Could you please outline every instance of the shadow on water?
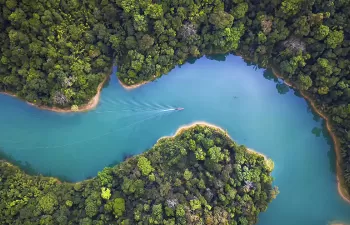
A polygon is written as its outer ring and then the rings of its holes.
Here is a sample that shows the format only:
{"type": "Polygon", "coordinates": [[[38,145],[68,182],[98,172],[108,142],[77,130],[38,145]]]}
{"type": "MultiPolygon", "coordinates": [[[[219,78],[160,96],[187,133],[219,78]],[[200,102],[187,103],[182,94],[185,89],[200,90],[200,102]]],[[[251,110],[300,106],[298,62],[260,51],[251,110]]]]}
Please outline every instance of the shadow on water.
{"type": "Polygon", "coordinates": [[[289,88],[286,84],[282,83],[278,83],[277,85],[276,83],[276,88],[279,94],[285,94],[289,92],[289,88]]]}
{"type": "MultiPolygon", "coordinates": [[[[322,121],[321,127],[315,127],[310,131],[317,137],[321,137],[321,133],[323,135],[322,136],[326,141],[329,147],[329,151],[327,152],[327,156],[329,160],[329,169],[332,174],[336,175],[336,155],[334,149],[334,144],[332,139],[327,129],[326,122],[323,118],[322,118],[314,111],[312,107],[308,101],[306,101],[307,103],[307,112],[312,114],[313,116],[313,120],[316,122],[320,122],[321,119],[322,121]]],[[[294,92],[294,95],[299,98],[304,98],[301,94],[301,92],[286,85],[282,80],[275,76],[271,69],[266,69],[263,73],[263,77],[268,80],[272,81],[276,84],[276,88],[279,94],[284,94],[288,93],[291,88],[294,92]]],[[[257,66],[253,62],[245,60],[247,66],[252,66],[250,65],[257,66]]]]}
{"type": "Polygon", "coordinates": [[[226,61],[226,57],[230,54],[216,54],[212,55],[207,55],[206,58],[210,60],[221,61],[226,61]]]}
{"type": "Polygon", "coordinates": [[[335,148],[333,140],[328,131],[327,128],[325,120],[322,120],[322,135],[323,137],[326,141],[329,146],[329,151],[327,152],[327,156],[329,160],[330,170],[332,174],[336,175],[336,163],[337,159],[336,158],[336,154],[334,148],[335,148]]]}
{"type": "Polygon", "coordinates": [[[0,147],[0,160],[3,160],[8,162],[20,168],[21,170],[30,175],[39,175],[39,173],[26,161],[27,162],[23,162],[19,160],[14,159],[14,157],[7,153],[2,149],[0,147]]]}
{"type": "Polygon", "coordinates": [[[278,79],[270,69],[266,69],[265,71],[264,69],[263,76],[264,78],[268,80],[275,81],[273,82],[278,83],[278,79]]]}
{"type": "Polygon", "coordinates": [[[28,161],[23,162],[19,160],[13,159],[15,158],[11,155],[7,153],[2,149],[0,147],[0,160],[3,160],[10,163],[15,166],[16,166],[26,173],[27,174],[33,176],[39,176],[41,175],[47,177],[53,177],[57,178],[61,181],[68,182],[72,182],[72,180],[68,179],[69,178],[63,175],[54,175],[50,173],[40,173],[36,170],[35,170],[31,164],[27,162],[28,161]]]}
{"type": "Polygon", "coordinates": [[[322,132],[322,128],[316,127],[314,127],[311,132],[317,137],[320,137],[322,132]]]}
{"type": "Polygon", "coordinates": [[[103,89],[108,87],[110,84],[110,77],[109,75],[106,81],[105,81],[102,88],[103,88],[103,89]]]}
{"type": "Polygon", "coordinates": [[[135,155],[136,154],[124,153],[123,154],[122,160],[118,159],[113,161],[113,162],[108,165],[108,167],[113,167],[125,161],[130,158],[134,157],[135,155]]]}
{"type": "Polygon", "coordinates": [[[276,89],[278,93],[283,95],[287,93],[288,93],[291,88],[287,85],[273,73],[271,69],[266,69],[265,71],[264,69],[263,76],[264,78],[275,83],[276,83],[276,89]]]}
{"type": "Polygon", "coordinates": [[[63,182],[65,182],[74,183],[74,182],[73,180],[68,178],[68,177],[64,175],[60,175],[54,174],[54,175],[50,173],[45,173],[41,175],[44,175],[42,176],[49,177],[54,177],[63,182]]]}

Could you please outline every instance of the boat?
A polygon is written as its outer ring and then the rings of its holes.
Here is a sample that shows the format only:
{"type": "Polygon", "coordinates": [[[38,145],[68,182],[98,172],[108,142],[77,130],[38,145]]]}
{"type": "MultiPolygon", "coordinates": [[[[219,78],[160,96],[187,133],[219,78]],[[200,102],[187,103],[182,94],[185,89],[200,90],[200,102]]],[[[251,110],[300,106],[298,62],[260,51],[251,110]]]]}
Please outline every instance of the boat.
{"type": "Polygon", "coordinates": [[[183,108],[178,107],[180,108],[175,108],[175,110],[180,111],[185,109],[183,108]]]}

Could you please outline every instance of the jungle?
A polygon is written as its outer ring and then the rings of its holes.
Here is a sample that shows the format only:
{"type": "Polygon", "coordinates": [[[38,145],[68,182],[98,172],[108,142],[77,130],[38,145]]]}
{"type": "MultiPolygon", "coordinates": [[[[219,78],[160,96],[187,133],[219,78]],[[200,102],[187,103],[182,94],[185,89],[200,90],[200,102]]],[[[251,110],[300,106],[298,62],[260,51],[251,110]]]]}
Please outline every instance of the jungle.
{"type": "Polygon", "coordinates": [[[177,65],[185,63],[188,58],[217,53],[235,53],[251,59],[262,67],[274,67],[287,80],[312,99],[317,109],[326,115],[332,125],[330,129],[335,135],[339,143],[339,161],[341,185],[345,192],[350,193],[350,61],[349,57],[350,45],[350,0],[174,0],[35,0],[0,0],[0,91],[13,94],[29,102],[40,105],[74,109],[87,102],[95,95],[98,85],[104,80],[113,64],[118,66],[118,77],[123,84],[131,85],[153,80],[168,72],[177,65]]]}

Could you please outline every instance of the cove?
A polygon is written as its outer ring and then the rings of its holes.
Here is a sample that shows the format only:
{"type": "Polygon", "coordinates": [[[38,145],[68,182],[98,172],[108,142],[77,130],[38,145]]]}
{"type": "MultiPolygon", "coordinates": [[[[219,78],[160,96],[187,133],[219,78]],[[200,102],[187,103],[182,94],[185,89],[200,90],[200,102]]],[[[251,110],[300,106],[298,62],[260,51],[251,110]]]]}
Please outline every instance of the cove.
{"type": "Polygon", "coordinates": [[[230,55],[221,62],[203,58],[175,69],[155,82],[149,83],[133,90],[125,90],[117,81],[114,68],[109,84],[103,89],[98,107],[90,112],[63,114],[40,110],[12,97],[0,95],[0,125],[0,147],[3,155],[27,163],[33,171],[48,175],[63,177],[71,181],[78,181],[93,176],[105,166],[122,161],[125,156],[141,153],[154,144],[160,137],[174,134],[178,127],[197,121],[204,121],[222,127],[237,142],[264,154],[275,162],[275,168],[272,174],[280,191],[279,195],[269,206],[268,210],[260,215],[260,225],[328,224],[335,220],[350,224],[350,206],[338,195],[335,170],[335,156],[330,139],[324,128],[324,121],[312,112],[306,101],[276,78],[268,71],[247,65],[240,57],[230,55]],[[183,111],[170,110],[176,107],[184,107],[183,111]]]}

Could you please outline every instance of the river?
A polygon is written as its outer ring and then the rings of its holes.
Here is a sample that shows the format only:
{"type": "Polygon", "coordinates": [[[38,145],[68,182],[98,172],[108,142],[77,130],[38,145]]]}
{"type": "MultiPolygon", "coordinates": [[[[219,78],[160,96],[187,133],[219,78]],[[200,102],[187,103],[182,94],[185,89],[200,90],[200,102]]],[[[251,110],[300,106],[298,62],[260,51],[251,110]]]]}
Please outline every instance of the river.
{"type": "Polygon", "coordinates": [[[4,156],[21,161],[35,171],[43,174],[61,177],[71,181],[79,181],[96,175],[103,167],[120,162],[127,156],[140,153],[151,147],[161,136],[173,135],[178,127],[197,121],[205,121],[226,129],[234,140],[266,155],[275,162],[275,168],[272,174],[280,191],[279,195],[270,205],[266,213],[261,213],[259,225],[293,225],[297,224],[318,225],[327,224],[335,220],[350,223],[350,205],[343,201],[337,192],[335,168],[335,156],[329,136],[324,128],[324,120],[313,113],[307,102],[294,91],[272,76],[271,72],[246,63],[240,57],[231,55],[219,61],[202,58],[177,68],[156,81],[132,90],[125,90],[117,81],[114,69],[109,83],[102,91],[98,108],[87,112],[62,114],[38,109],[10,96],[0,95],[0,148],[4,156]],[[184,111],[174,111],[174,107],[184,107],[184,111]]]}

